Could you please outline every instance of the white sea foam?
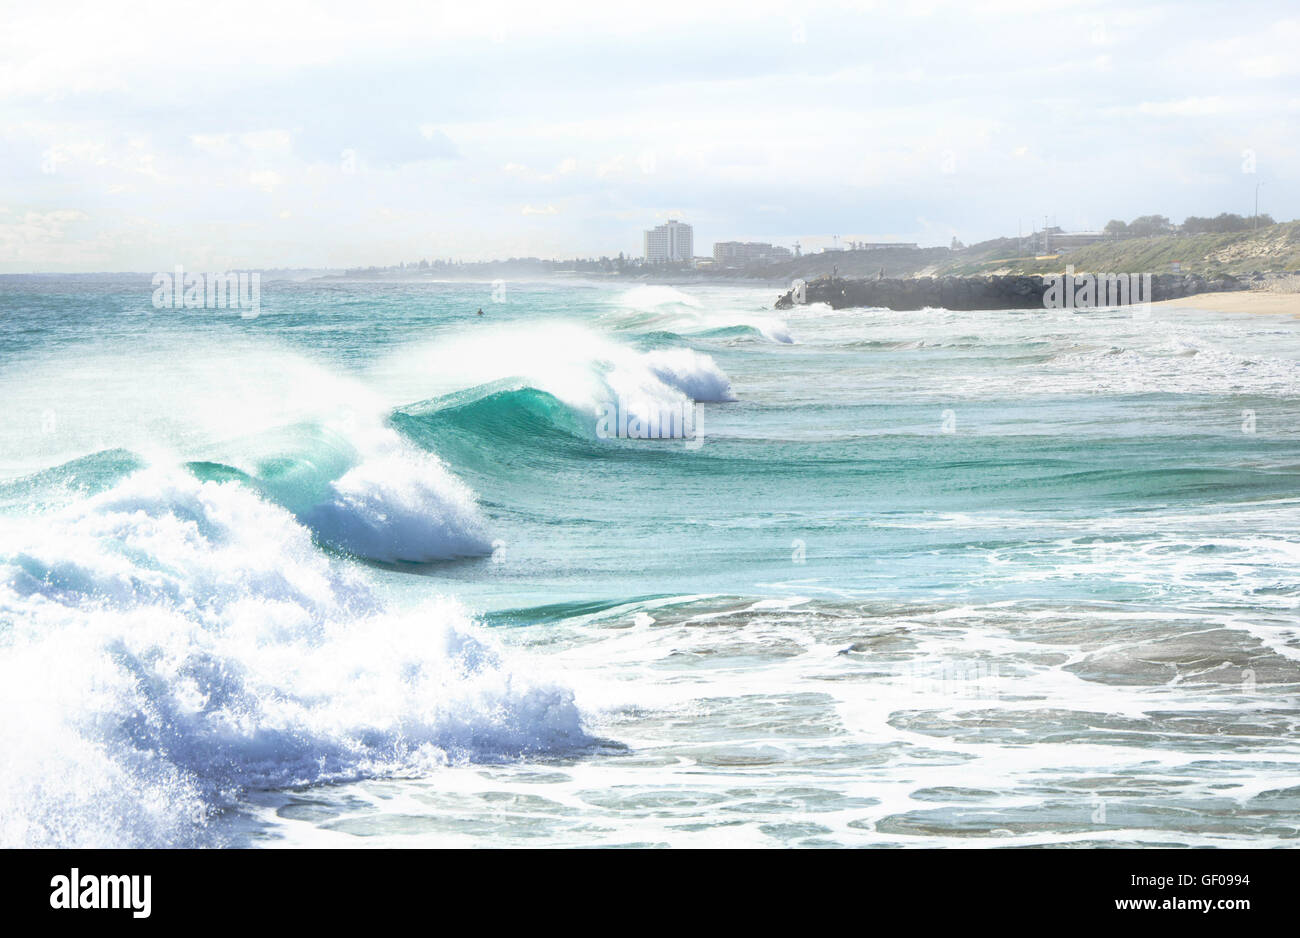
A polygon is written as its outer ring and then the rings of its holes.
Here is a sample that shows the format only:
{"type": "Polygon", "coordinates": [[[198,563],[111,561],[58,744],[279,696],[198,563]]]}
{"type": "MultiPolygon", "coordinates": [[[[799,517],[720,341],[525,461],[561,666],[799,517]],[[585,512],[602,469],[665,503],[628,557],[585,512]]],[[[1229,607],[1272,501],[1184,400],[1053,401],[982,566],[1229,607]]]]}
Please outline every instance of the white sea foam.
{"type": "Polygon", "coordinates": [[[662,328],[686,335],[692,335],[733,327],[747,327],[758,332],[769,341],[781,344],[793,344],[794,340],[785,322],[775,316],[758,314],[745,310],[710,310],[706,311],[692,311],[686,314],[666,317],[657,324],[662,328]]]}
{"type": "Polygon", "coordinates": [[[801,340],[812,346],[870,350],[872,367],[865,375],[887,389],[891,400],[924,398],[969,399],[1000,396],[1113,395],[1166,393],[1290,397],[1300,391],[1300,364],[1275,337],[1275,325],[1266,318],[1160,311],[1143,318],[1128,310],[1017,310],[983,311],[851,309],[836,310],[797,307],[788,314],[800,327],[801,340]],[[891,361],[889,357],[897,352],[930,349],[959,351],[963,356],[910,356],[891,361]],[[1001,362],[999,367],[978,367],[979,359],[1001,362]]]}
{"type": "Polygon", "coordinates": [[[793,344],[795,340],[790,333],[785,323],[775,318],[768,318],[764,317],[751,320],[752,324],[771,340],[783,344],[793,344]]]}
{"type": "Polygon", "coordinates": [[[390,406],[359,381],[271,341],[236,337],[216,343],[210,339],[157,336],[146,346],[114,342],[88,348],[53,349],[50,355],[0,374],[0,394],[15,413],[48,414],[52,424],[46,433],[39,419],[7,421],[0,425],[0,471],[12,463],[18,475],[107,449],[116,448],[151,456],[169,453],[185,459],[208,459],[214,444],[305,423],[328,421],[347,415],[377,426],[390,406]]]}
{"type": "Polygon", "coordinates": [[[377,560],[423,562],[458,557],[486,555],[491,552],[490,538],[472,491],[450,473],[434,455],[401,450],[367,459],[330,484],[330,497],[307,512],[302,518],[325,542],[366,558],[377,560]]]}
{"type": "Polygon", "coordinates": [[[374,382],[387,386],[387,395],[393,399],[420,400],[510,379],[552,394],[587,419],[615,403],[621,411],[629,407],[634,417],[650,423],[661,413],[679,413],[692,402],[735,401],[729,378],[710,356],[687,349],[640,352],[581,326],[562,322],[543,322],[493,327],[453,336],[397,354],[375,369],[374,382]]]}
{"type": "MultiPolygon", "coordinates": [[[[509,657],[453,601],[436,599],[412,609],[387,609],[358,577],[314,549],[310,533],[285,511],[233,483],[200,482],[180,471],[155,469],[137,473],[110,491],[43,519],[5,519],[0,557],[0,621],[6,624],[6,652],[0,659],[0,709],[11,716],[0,729],[0,846],[159,846],[213,842],[213,820],[242,791],[388,775],[415,775],[456,760],[494,760],[589,745],[570,692],[511,666],[509,657]]],[[[365,490],[365,472],[343,490],[365,490]]]]}
{"type": "Polygon", "coordinates": [[[646,354],[638,361],[667,386],[674,387],[696,402],[708,401],[719,402],[736,400],[730,380],[709,356],[685,348],[657,350],[646,354]]]}
{"type": "MultiPolygon", "coordinates": [[[[714,297],[698,298],[668,286],[647,285],[633,288],[624,293],[613,305],[613,310],[602,317],[603,323],[618,331],[646,332],[659,330],[691,335],[735,327],[749,327],[773,343],[790,344],[794,342],[785,322],[770,312],[760,312],[734,306],[735,296],[728,295],[724,304],[719,304],[714,297]]],[[[754,291],[763,298],[758,302],[767,303],[766,291],[754,291]]]]}
{"type": "Polygon", "coordinates": [[[126,358],[94,356],[83,370],[61,360],[58,370],[39,368],[31,380],[64,417],[57,435],[74,448],[62,457],[118,446],[158,463],[193,459],[228,464],[258,478],[262,463],[297,459],[299,470],[283,478],[264,480],[266,493],[307,522],[329,545],[375,560],[420,562],[490,553],[490,541],[473,493],[434,457],[406,443],[384,423],[391,405],[360,382],[284,349],[240,346],[236,354],[200,347],[167,347],[162,354],[126,358]],[[66,374],[83,374],[94,380],[68,381],[66,374]]]}
{"type": "Polygon", "coordinates": [[[664,285],[641,285],[630,289],[621,296],[617,305],[628,308],[640,310],[655,310],[666,305],[677,304],[693,307],[701,306],[696,298],[673,287],[664,285]]]}

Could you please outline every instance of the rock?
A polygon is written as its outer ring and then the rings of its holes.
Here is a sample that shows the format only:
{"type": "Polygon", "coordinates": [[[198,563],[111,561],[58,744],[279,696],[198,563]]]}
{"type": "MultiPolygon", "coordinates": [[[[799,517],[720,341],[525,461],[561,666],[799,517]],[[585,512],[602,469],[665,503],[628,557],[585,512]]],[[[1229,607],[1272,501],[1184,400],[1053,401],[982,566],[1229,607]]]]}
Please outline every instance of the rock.
{"type": "MultiPolygon", "coordinates": [[[[1045,294],[1054,278],[1041,276],[1001,275],[988,277],[935,277],[851,279],[836,277],[822,277],[806,283],[804,299],[808,303],[826,303],[833,308],[864,307],[881,307],[898,310],[917,310],[927,307],[939,307],[956,310],[1032,308],[1042,306],[1045,294]]],[[[1175,299],[1209,291],[1248,289],[1248,283],[1226,275],[1209,282],[1198,274],[1149,274],[1151,300],[1175,299]]],[[[789,291],[776,299],[777,309],[788,309],[795,305],[793,293],[789,291]]]]}

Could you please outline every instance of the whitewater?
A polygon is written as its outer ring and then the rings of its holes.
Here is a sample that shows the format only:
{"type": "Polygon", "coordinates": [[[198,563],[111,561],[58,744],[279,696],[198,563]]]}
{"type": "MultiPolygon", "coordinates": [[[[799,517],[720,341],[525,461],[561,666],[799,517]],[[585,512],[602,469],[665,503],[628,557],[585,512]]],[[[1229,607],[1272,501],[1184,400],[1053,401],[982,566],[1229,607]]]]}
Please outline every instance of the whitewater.
{"type": "Polygon", "coordinates": [[[962,312],[772,307],[777,288],[556,281],[518,284],[264,280],[259,317],[228,310],[154,309],[147,275],[0,277],[0,777],[0,846],[650,846],[1291,845],[1300,834],[1300,659],[1300,406],[1300,336],[1290,319],[1175,309],[962,312]],[[608,439],[598,417],[611,404],[637,421],[689,410],[701,415],[701,438],[608,439]]]}

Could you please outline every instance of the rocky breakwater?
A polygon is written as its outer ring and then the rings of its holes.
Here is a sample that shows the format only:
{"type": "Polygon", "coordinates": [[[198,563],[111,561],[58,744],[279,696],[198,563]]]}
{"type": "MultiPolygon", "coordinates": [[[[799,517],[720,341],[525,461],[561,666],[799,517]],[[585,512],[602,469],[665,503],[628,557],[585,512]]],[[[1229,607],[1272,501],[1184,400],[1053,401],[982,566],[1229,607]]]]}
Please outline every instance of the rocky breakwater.
{"type": "Polygon", "coordinates": [[[1050,306],[1079,307],[1121,305],[1115,298],[1120,297],[1127,303],[1176,299],[1200,293],[1248,289],[1250,283],[1228,276],[1211,280],[1192,274],[1151,274],[1091,275],[1081,273],[1062,275],[1014,275],[979,277],[935,277],[856,279],[824,277],[795,285],[776,300],[776,309],[787,309],[797,305],[825,303],[833,308],[872,307],[899,310],[919,310],[928,307],[958,310],[1023,309],[1050,306]],[[1118,290],[1123,278],[1127,278],[1123,291],[1118,290]]]}

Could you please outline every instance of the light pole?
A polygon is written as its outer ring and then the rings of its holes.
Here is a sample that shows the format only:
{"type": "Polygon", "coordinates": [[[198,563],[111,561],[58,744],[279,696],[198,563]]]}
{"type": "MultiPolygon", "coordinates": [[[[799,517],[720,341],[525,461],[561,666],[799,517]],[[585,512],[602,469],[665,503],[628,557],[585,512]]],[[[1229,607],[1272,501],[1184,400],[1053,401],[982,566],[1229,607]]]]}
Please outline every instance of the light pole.
{"type": "Polygon", "coordinates": [[[1257,182],[1255,192],[1255,204],[1253,225],[1251,230],[1257,230],[1258,222],[1258,203],[1259,189],[1262,184],[1261,182],[1257,182]]]}

